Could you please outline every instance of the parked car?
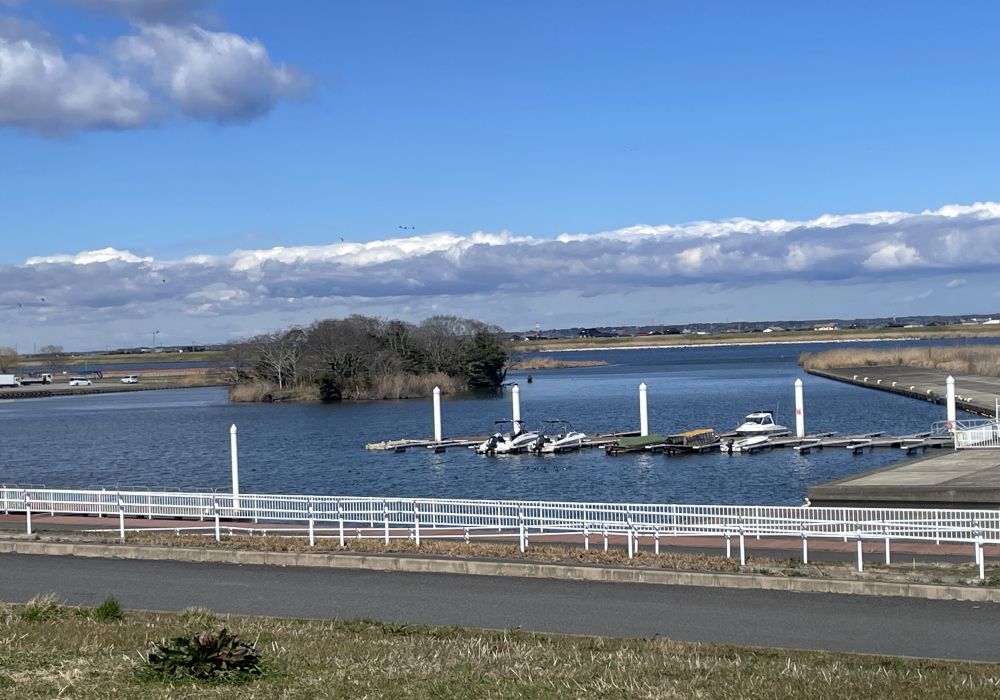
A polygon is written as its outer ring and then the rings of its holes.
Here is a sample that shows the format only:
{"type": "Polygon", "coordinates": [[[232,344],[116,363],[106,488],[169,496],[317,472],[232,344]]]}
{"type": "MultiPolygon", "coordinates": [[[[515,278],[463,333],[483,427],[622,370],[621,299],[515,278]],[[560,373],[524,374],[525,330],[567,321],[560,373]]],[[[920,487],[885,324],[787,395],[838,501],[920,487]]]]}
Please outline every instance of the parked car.
{"type": "Polygon", "coordinates": [[[85,377],[71,377],[69,381],[69,386],[88,386],[92,385],[92,381],[85,377]]]}
{"type": "Polygon", "coordinates": [[[137,384],[139,380],[139,375],[125,375],[120,380],[122,384],[137,384]]]}

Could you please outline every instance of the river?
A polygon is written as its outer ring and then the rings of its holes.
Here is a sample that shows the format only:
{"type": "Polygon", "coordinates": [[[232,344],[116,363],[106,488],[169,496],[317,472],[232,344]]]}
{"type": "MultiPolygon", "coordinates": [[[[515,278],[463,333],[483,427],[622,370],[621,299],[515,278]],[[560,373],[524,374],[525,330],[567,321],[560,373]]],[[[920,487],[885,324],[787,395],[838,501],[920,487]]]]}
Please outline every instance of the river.
{"type": "MultiPolygon", "coordinates": [[[[68,488],[134,486],[226,490],[229,485],[229,426],[238,425],[242,491],[247,492],[720,504],[802,504],[809,485],[904,460],[899,450],[883,450],[855,457],[838,448],[802,456],[789,449],[754,455],[706,454],[672,458],[643,454],[610,458],[600,449],[547,457],[528,455],[481,457],[463,448],[439,454],[421,448],[400,454],[364,450],[364,444],[388,439],[426,437],[433,431],[430,400],[329,404],[228,404],[225,389],[203,388],[6,401],[0,404],[0,483],[68,488]]],[[[566,352],[565,358],[606,360],[607,366],[533,372],[532,384],[521,371],[507,376],[521,388],[522,417],[531,425],[542,419],[560,418],[589,433],[638,428],[637,385],[648,385],[650,428],[663,434],[701,427],[729,430],[753,410],[774,410],[777,422],[794,427],[793,382],[798,377],[804,381],[807,431],[914,433],[943,418],[945,407],[806,375],[796,364],[800,352],[826,349],[816,345],[739,346],[566,352]]],[[[486,434],[494,419],[510,417],[509,394],[502,392],[445,397],[442,410],[445,436],[486,434]]]]}

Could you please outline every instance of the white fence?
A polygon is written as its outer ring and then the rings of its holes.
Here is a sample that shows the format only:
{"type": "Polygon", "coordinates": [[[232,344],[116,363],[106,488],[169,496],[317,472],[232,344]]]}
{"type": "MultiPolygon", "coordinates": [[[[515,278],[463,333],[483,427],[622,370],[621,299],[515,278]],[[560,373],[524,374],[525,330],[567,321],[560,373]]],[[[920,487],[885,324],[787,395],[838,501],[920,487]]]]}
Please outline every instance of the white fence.
{"type": "Polygon", "coordinates": [[[993,420],[970,420],[968,421],[956,421],[954,425],[955,449],[969,449],[1000,448],[1000,422],[993,420]]]}
{"type": "Polygon", "coordinates": [[[540,537],[590,546],[595,539],[607,549],[612,538],[625,544],[631,557],[643,541],[658,553],[661,537],[708,537],[724,539],[728,557],[732,539],[738,539],[741,563],[745,563],[745,538],[801,538],[803,561],[808,562],[808,540],[824,538],[857,541],[858,568],[863,570],[862,545],[866,540],[884,542],[886,563],[890,562],[891,543],[910,541],[970,544],[983,577],[983,544],[1000,544],[1000,510],[955,510],[653,504],[631,504],[493,500],[387,498],[257,494],[199,493],[185,492],[65,490],[0,486],[0,506],[5,514],[24,514],[28,533],[32,532],[32,514],[113,517],[123,540],[127,529],[204,532],[220,539],[224,534],[243,533],[308,536],[311,545],[317,537],[337,537],[343,546],[347,538],[410,539],[419,547],[422,538],[438,538],[517,541],[524,552],[530,540],[540,537]],[[126,519],[176,520],[160,527],[126,527],[126,519]]]}

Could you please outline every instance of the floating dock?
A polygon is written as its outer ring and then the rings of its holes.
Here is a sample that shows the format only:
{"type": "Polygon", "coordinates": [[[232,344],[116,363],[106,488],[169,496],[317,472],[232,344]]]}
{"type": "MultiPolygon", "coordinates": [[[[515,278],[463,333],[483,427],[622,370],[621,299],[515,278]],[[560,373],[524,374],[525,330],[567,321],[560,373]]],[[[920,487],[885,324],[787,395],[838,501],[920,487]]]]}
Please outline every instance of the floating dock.
{"type": "Polygon", "coordinates": [[[990,509],[1000,508],[1000,450],[973,450],[948,451],[943,454],[919,458],[809,487],[807,493],[812,506],[880,507],[990,509]]]}
{"type": "Polygon", "coordinates": [[[1000,395],[1000,378],[996,378],[931,369],[895,365],[891,366],[869,366],[827,369],[805,369],[809,374],[868,388],[886,391],[921,400],[944,404],[946,399],[946,380],[949,375],[954,377],[956,392],[956,409],[992,418],[996,418],[996,400],[1000,395]]]}

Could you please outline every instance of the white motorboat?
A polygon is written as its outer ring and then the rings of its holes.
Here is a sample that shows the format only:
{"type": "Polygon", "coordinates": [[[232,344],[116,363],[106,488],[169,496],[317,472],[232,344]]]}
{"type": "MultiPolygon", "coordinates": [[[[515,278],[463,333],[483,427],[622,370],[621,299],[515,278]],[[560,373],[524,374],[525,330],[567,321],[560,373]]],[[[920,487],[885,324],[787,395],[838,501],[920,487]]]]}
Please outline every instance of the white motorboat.
{"type": "Polygon", "coordinates": [[[527,451],[537,440],[540,434],[536,431],[527,431],[522,421],[498,420],[495,424],[496,432],[476,448],[477,454],[514,454],[527,451]]]}
{"type": "Polygon", "coordinates": [[[542,422],[542,428],[531,450],[542,453],[561,453],[579,449],[587,434],[573,429],[569,422],[561,420],[548,420],[542,422]]]}
{"type": "Polygon", "coordinates": [[[744,436],[771,436],[786,435],[790,433],[787,427],[774,423],[773,414],[771,411],[759,411],[747,415],[743,424],[739,425],[736,429],[737,435],[744,436]]]}
{"type": "Polygon", "coordinates": [[[722,447],[723,452],[733,453],[744,452],[751,453],[771,448],[768,435],[757,435],[755,436],[747,437],[741,440],[731,441],[722,447]]]}

